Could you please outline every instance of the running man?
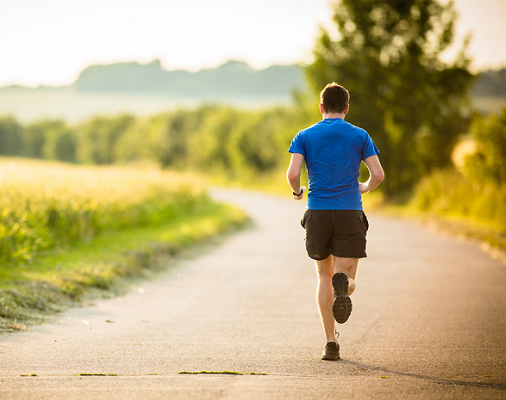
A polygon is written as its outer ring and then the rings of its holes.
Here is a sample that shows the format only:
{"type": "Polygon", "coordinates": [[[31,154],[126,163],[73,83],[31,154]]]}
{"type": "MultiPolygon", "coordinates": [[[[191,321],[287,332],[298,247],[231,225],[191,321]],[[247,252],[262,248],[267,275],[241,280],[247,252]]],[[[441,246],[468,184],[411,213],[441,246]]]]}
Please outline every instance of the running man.
{"type": "Polygon", "coordinates": [[[362,207],[361,195],[374,189],[384,180],[384,173],[378,157],[379,151],[367,132],[343,120],[349,110],[349,93],[345,88],[335,83],[330,83],[324,88],[320,96],[320,111],[323,116],[323,120],[299,132],[292,141],[289,151],[292,155],[290,165],[287,172],[287,179],[295,200],[302,200],[305,189],[300,183],[301,169],[305,162],[308,174],[309,186],[307,207],[301,222],[306,232],[305,243],[309,257],[316,261],[318,279],[317,302],[327,343],[322,356],[322,360],[336,360],[340,359],[334,320],[341,324],[347,321],[351,313],[352,305],[350,297],[356,286],[356,276],[359,258],[366,257],[366,233],[368,229],[368,222],[362,207]],[[358,179],[362,160],[368,168],[370,176],[367,182],[359,184],[358,179]]]}

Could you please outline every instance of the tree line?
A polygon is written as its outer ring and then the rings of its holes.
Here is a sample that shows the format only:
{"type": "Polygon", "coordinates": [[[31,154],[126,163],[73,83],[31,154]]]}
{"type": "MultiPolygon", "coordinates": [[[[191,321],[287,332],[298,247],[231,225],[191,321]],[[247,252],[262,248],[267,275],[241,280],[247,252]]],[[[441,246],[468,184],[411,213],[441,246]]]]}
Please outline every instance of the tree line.
{"type": "Polygon", "coordinates": [[[203,105],[194,109],[182,109],[145,118],[132,115],[102,116],[93,117],[76,125],[70,125],[62,120],[43,120],[23,125],[12,117],[0,117],[0,155],[27,157],[94,165],[124,164],[147,160],[156,162],[163,168],[182,170],[192,169],[208,172],[223,173],[232,178],[245,173],[270,173],[285,163],[288,146],[292,137],[304,124],[300,114],[287,107],[279,107],[263,110],[243,110],[225,106],[203,105]]]}

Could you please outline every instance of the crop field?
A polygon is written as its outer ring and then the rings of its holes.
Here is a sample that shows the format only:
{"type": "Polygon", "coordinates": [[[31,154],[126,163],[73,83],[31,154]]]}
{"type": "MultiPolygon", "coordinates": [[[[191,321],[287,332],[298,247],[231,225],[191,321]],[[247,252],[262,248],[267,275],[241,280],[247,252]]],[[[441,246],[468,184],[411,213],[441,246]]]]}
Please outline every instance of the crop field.
{"type": "Polygon", "coordinates": [[[191,209],[203,194],[203,183],[193,178],[194,185],[187,184],[189,176],[177,175],[153,169],[144,170],[107,167],[85,167],[50,163],[5,159],[0,161],[0,262],[23,262],[31,260],[33,256],[58,245],[86,241],[106,230],[118,230],[147,225],[159,224],[191,209]]]}

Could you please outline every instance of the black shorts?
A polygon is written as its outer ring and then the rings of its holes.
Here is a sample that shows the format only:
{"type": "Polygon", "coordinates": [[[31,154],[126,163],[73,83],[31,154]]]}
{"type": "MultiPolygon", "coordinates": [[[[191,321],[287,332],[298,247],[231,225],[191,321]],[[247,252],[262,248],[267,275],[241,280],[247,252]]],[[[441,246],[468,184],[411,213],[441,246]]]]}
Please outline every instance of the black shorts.
{"type": "Polygon", "coordinates": [[[367,218],[365,214],[362,210],[311,210],[307,209],[304,214],[301,223],[302,227],[306,230],[305,241],[306,247],[309,257],[315,260],[322,260],[327,258],[331,254],[338,257],[355,258],[361,258],[366,257],[366,234],[369,226],[367,218]]]}

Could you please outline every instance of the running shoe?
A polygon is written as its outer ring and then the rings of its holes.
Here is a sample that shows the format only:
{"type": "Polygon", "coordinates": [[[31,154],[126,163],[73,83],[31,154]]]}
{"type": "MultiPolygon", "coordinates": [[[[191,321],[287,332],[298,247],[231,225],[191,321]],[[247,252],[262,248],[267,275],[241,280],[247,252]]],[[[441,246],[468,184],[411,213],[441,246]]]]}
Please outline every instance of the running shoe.
{"type": "Polygon", "coordinates": [[[339,350],[339,344],[334,342],[329,342],[325,347],[321,359],[323,360],[336,361],[340,359],[339,350]]]}
{"type": "Polygon", "coordinates": [[[352,304],[351,299],[348,294],[348,278],[346,274],[342,273],[335,273],[332,279],[332,283],[334,291],[334,295],[333,314],[336,321],[340,324],[345,323],[348,319],[351,313],[352,309],[352,304]]]}

